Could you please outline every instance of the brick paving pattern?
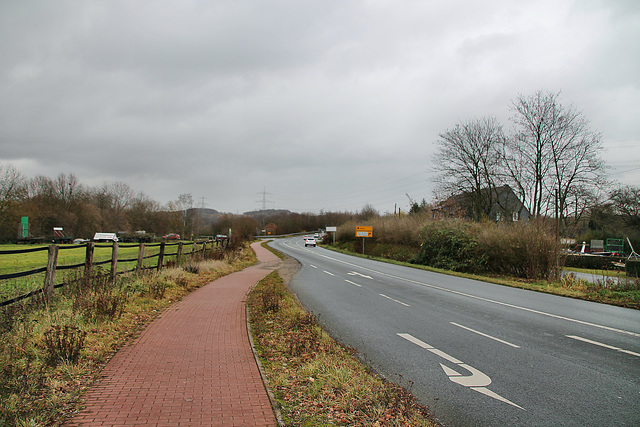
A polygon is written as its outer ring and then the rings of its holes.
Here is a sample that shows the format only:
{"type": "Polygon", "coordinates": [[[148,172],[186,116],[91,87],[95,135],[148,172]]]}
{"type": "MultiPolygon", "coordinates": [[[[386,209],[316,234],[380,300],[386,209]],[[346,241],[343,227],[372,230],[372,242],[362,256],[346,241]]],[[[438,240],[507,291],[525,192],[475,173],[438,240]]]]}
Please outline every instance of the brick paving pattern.
{"type": "Polygon", "coordinates": [[[242,271],[221,278],[195,291],[167,309],[134,340],[123,348],[109,361],[98,380],[85,394],[86,407],[64,425],[73,426],[278,426],[250,346],[246,326],[245,298],[250,289],[262,278],[282,263],[277,257],[257,244],[251,245],[258,257],[259,263],[242,271]]]}

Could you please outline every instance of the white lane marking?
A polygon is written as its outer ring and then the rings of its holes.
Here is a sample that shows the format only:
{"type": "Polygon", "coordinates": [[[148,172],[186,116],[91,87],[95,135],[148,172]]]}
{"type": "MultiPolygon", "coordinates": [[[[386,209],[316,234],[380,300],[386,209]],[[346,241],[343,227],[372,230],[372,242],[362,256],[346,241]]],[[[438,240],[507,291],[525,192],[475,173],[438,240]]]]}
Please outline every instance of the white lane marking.
{"type": "Polygon", "coordinates": [[[347,275],[356,276],[358,276],[369,279],[374,279],[370,276],[364,275],[360,273],[353,271],[348,273],[347,274],[347,275]]]}
{"type": "Polygon", "coordinates": [[[403,333],[397,333],[397,335],[441,357],[460,368],[467,370],[472,375],[463,375],[457,371],[447,366],[440,363],[441,367],[450,380],[455,383],[469,388],[485,395],[523,410],[525,409],[492,391],[487,388],[492,382],[491,378],[479,370],[470,366],[440,350],[416,338],[409,334],[403,333]]]}
{"type": "Polygon", "coordinates": [[[456,323],[455,322],[451,322],[449,323],[453,325],[477,334],[496,341],[512,347],[515,348],[520,348],[520,347],[516,345],[500,339],[492,336],[473,329],[456,323]]]}
{"type": "Polygon", "coordinates": [[[479,300],[537,314],[588,326],[637,337],[640,337],[640,333],[620,329],[606,326],[558,315],[512,304],[502,302],[461,292],[422,282],[382,272],[342,260],[318,253],[316,253],[318,256],[360,269],[365,270],[388,277],[423,286],[479,300]]]}
{"type": "Polygon", "coordinates": [[[395,299],[383,294],[379,294],[379,295],[392,301],[407,307],[409,307],[409,304],[407,304],[401,301],[395,299]]]}
{"type": "Polygon", "coordinates": [[[334,274],[328,271],[324,270],[323,269],[324,273],[325,273],[329,275],[334,276],[334,274]]]}
{"type": "Polygon", "coordinates": [[[346,280],[345,281],[358,287],[361,287],[362,285],[356,283],[349,280],[344,279],[346,280]]]}
{"type": "Polygon", "coordinates": [[[581,341],[587,343],[599,346],[605,348],[617,351],[635,356],[640,358],[640,354],[629,350],[625,350],[621,348],[613,346],[603,343],[595,341],[585,338],[573,335],[566,335],[566,337],[581,341]]]}
{"type": "Polygon", "coordinates": [[[312,264],[310,264],[311,267],[317,269],[318,267],[312,264]]]}

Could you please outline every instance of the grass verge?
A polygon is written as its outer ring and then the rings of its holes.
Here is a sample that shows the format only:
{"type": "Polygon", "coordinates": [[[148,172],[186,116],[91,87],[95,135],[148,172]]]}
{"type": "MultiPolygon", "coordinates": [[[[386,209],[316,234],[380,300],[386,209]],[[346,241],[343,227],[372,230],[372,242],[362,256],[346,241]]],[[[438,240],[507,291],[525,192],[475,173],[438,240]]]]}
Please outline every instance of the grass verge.
{"type": "Polygon", "coordinates": [[[430,416],[427,408],[419,403],[407,389],[384,380],[372,372],[355,357],[354,351],[337,343],[318,326],[313,316],[305,311],[285,286],[277,271],[267,276],[252,290],[247,301],[254,342],[286,426],[308,426],[331,425],[354,426],[437,426],[430,416]]]}

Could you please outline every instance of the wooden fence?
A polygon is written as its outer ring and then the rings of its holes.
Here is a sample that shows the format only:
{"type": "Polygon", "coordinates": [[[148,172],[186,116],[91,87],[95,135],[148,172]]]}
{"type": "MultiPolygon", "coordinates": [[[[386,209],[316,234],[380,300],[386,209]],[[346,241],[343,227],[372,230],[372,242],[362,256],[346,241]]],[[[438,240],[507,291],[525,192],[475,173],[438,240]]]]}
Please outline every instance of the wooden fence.
{"type": "Polygon", "coordinates": [[[50,245],[46,247],[0,251],[0,255],[23,254],[31,252],[48,251],[47,264],[46,266],[30,270],[0,275],[0,280],[8,280],[45,273],[43,287],[13,298],[0,302],[0,308],[38,294],[43,293],[47,302],[54,289],[65,286],[66,282],[55,284],[56,272],[63,270],[84,269],[84,276],[89,278],[93,267],[110,264],[110,275],[113,280],[119,274],[134,272],[138,274],[144,270],[160,270],[170,261],[168,257],[174,257],[175,264],[179,264],[181,259],[185,256],[195,257],[199,254],[203,254],[221,243],[214,240],[201,241],[168,243],[164,241],[160,243],[151,244],[139,243],[141,244],[120,245],[116,242],[109,244],[98,244],[91,242],[85,243],[86,248],[85,259],[83,263],[67,265],[58,265],[58,255],[60,250],[77,249],[78,245],[68,246],[50,245]],[[111,247],[111,258],[105,261],[93,262],[95,247],[111,247]],[[119,248],[138,246],[137,258],[119,259],[119,248]],[[117,271],[118,264],[126,262],[136,262],[136,267],[123,271],[117,271]],[[159,246],[159,252],[151,255],[145,255],[145,248],[159,246]],[[144,266],[145,260],[158,257],[157,262],[152,266],[144,266]],[[177,246],[177,251],[169,253],[166,249],[171,246],[177,246]],[[190,250],[184,251],[185,244],[190,246],[190,250]]]}

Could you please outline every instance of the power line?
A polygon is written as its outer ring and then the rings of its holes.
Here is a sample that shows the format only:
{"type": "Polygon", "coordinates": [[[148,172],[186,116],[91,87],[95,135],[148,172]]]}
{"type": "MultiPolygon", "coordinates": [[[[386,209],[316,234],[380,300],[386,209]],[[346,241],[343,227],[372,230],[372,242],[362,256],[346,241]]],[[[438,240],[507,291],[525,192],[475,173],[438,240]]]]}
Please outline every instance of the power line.
{"type": "Polygon", "coordinates": [[[630,170],[621,171],[614,173],[608,174],[611,175],[618,175],[637,170],[640,170],[640,167],[635,167],[637,168],[628,169],[630,170]]]}
{"type": "Polygon", "coordinates": [[[262,194],[262,209],[260,210],[267,210],[267,202],[272,203],[274,203],[272,201],[268,201],[267,198],[267,194],[272,195],[272,193],[270,193],[266,192],[266,187],[263,187],[263,191],[260,193],[256,193],[258,194],[262,194]]]}

